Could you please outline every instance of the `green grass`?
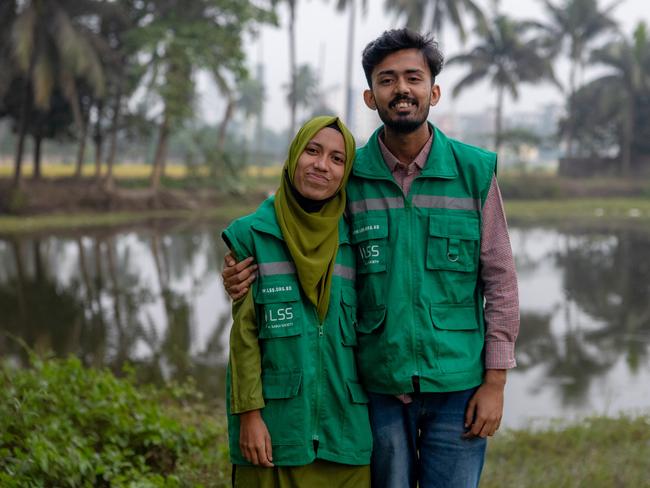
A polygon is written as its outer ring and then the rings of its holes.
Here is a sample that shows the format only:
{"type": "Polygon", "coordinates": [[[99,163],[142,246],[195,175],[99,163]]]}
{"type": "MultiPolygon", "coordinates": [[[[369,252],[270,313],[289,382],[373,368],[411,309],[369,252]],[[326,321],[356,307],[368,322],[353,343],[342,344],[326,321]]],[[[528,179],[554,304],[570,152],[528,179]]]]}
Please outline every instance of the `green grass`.
{"type": "Polygon", "coordinates": [[[570,221],[577,221],[595,223],[600,222],[627,221],[631,222],[638,221],[650,221],[650,199],[638,198],[612,198],[590,199],[574,198],[576,199],[542,200],[505,200],[506,213],[509,221],[515,223],[529,223],[533,222],[554,223],[570,221]]]}
{"type": "Polygon", "coordinates": [[[11,234],[49,230],[60,230],[133,224],[154,219],[205,219],[228,220],[250,212],[255,207],[244,205],[206,209],[199,211],[173,210],[130,212],[89,213],[69,215],[9,216],[0,216],[0,234],[11,234]]]}
{"type": "Polygon", "coordinates": [[[489,444],[481,488],[492,488],[515,487],[519,488],[574,487],[594,488],[631,487],[637,488],[650,487],[650,416],[607,418],[600,417],[587,419],[577,424],[563,425],[540,431],[515,430],[499,433],[489,444]]]}
{"type": "MultiPolygon", "coordinates": [[[[515,224],[549,224],[576,223],[595,225],[607,225],[625,223],[631,224],[650,221],[650,199],[638,198],[603,198],[599,199],[576,198],[556,200],[505,200],[506,212],[509,222],[515,224]]],[[[10,234],[48,230],[56,230],[132,224],[153,219],[205,219],[228,220],[252,211],[256,205],[235,205],[233,206],[203,209],[199,211],[171,210],[132,212],[92,213],[69,215],[12,216],[0,216],[0,234],[10,234]]]]}
{"type": "MultiPolygon", "coordinates": [[[[5,363],[0,365],[0,485],[4,487],[44,486],[115,486],[188,487],[212,487],[229,486],[230,465],[228,460],[225,415],[219,407],[207,404],[191,385],[171,385],[161,388],[137,385],[132,371],[124,378],[116,378],[110,371],[84,368],[78,360],[43,360],[32,357],[31,367],[22,370],[5,363]]],[[[617,418],[595,417],[575,423],[556,423],[541,429],[503,430],[489,442],[481,488],[543,488],[552,487],[571,488],[650,487],[648,464],[650,457],[650,414],[634,417],[622,416],[617,418]]]]}

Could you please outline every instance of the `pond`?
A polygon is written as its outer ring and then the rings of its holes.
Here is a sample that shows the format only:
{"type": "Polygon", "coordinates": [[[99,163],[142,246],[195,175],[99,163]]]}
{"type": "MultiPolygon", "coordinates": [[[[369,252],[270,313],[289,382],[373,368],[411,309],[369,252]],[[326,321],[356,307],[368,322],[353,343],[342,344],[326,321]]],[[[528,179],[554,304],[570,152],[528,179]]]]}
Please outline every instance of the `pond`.
{"type": "MultiPolygon", "coordinates": [[[[126,362],[132,364],[141,382],[192,379],[207,397],[223,404],[224,382],[230,324],[230,305],[219,278],[225,249],[219,235],[224,222],[175,222],[166,220],[135,227],[0,237],[0,356],[18,366],[28,363],[28,350],[60,356],[77,355],[88,366],[106,366],[119,373],[126,362]]],[[[570,230],[546,227],[511,227],[511,239],[518,267],[522,321],[517,347],[518,368],[509,373],[503,425],[521,428],[553,418],[570,419],[592,414],[615,415],[619,412],[649,412],[650,403],[650,231],[640,226],[614,230],[570,230]]]]}

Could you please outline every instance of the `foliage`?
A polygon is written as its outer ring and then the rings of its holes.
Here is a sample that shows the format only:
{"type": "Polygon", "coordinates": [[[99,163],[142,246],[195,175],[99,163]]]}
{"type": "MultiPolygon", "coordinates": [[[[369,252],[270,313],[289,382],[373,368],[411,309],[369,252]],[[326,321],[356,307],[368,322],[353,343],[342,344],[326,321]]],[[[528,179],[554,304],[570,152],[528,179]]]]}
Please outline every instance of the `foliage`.
{"type": "Polygon", "coordinates": [[[30,486],[137,486],[187,486],[188,479],[200,472],[211,472],[212,486],[217,486],[226,479],[226,473],[216,465],[224,466],[224,450],[217,447],[224,442],[224,429],[206,414],[208,410],[188,408],[200,398],[191,386],[172,386],[163,391],[136,387],[132,378],[118,379],[108,371],[84,368],[77,359],[43,361],[34,358],[30,370],[16,370],[5,364],[0,371],[0,485],[7,488],[30,486]]]}
{"type": "Polygon", "coordinates": [[[468,73],[454,86],[452,94],[456,96],[465,89],[483,80],[487,79],[496,89],[497,98],[496,105],[497,115],[495,119],[495,145],[498,150],[502,135],[502,123],[501,119],[504,92],[508,92],[514,100],[519,96],[519,84],[524,83],[535,83],[546,80],[557,84],[550,60],[545,57],[538,39],[530,37],[530,24],[512,19],[504,15],[497,15],[484,30],[478,30],[479,42],[469,51],[453,57],[447,61],[447,65],[462,64],[468,65],[468,73]]]}
{"type": "MultiPolygon", "coordinates": [[[[650,134],[650,38],[645,23],[639,23],[631,39],[621,38],[610,42],[591,53],[591,62],[595,65],[600,65],[608,69],[604,74],[581,87],[569,101],[574,110],[561,122],[560,129],[565,136],[573,127],[575,139],[579,142],[583,154],[605,154],[613,148],[618,148],[622,155],[621,165],[638,164],[637,157],[649,153],[650,147],[647,141],[650,134]]],[[[627,168],[623,168],[623,174],[627,168]]]]}
{"type": "Polygon", "coordinates": [[[431,31],[440,37],[445,23],[450,23],[456,30],[460,38],[464,42],[467,36],[463,16],[467,13],[471,14],[475,21],[478,28],[483,29],[487,23],[484,14],[476,2],[471,0],[385,0],[385,7],[387,11],[406,16],[406,27],[415,30],[431,31]]]}
{"type": "Polygon", "coordinates": [[[485,468],[480,487],[487,488],[513,486],[520,488],[547,487],[576,487],[607,488],[615,486],[646,487],[650,486],[647,475],[647,460],[650,455],[650,417],[642,416],[637,418],[621,417],[617,419],[599,417],[586,419],[576,424],[560,423],[543,430],[522,429],[499,433],[488,447],[485,468]]]}

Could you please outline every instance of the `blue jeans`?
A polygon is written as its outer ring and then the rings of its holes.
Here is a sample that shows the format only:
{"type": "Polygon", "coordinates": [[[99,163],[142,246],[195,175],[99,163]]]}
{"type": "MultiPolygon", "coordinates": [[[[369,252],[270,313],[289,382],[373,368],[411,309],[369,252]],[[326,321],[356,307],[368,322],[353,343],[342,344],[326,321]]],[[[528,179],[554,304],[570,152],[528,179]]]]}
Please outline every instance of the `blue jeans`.
{"type": "Polygon", "coordinates": [[[369,394],[369,409],[374,442],[371,463],[372,488],[415,488],[417,483],[420,488],[477,488],[483,465],[487,439],[478,438],[466,439],[462,437],[465,432],[464,419],[467,403],[477,389],[443,393],[412,393],[413,403],[405,404],[392,395],[369,394]]]}

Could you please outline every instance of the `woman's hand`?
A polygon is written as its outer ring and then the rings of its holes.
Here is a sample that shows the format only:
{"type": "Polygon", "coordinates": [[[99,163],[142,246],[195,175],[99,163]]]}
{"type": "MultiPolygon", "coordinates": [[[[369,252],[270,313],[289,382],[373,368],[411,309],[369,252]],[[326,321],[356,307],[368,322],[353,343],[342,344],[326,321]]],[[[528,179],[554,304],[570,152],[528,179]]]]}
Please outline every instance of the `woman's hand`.
{"type": "Polygon", "coordinates": [[[240,419],[240,440],[239,444],[243,455],[248,461],[255,465],[265,467],[274,467],[272,460],[272,447],[270,435],[261,415],[260,410],[253,410],[239,415],[240,419]]]}

